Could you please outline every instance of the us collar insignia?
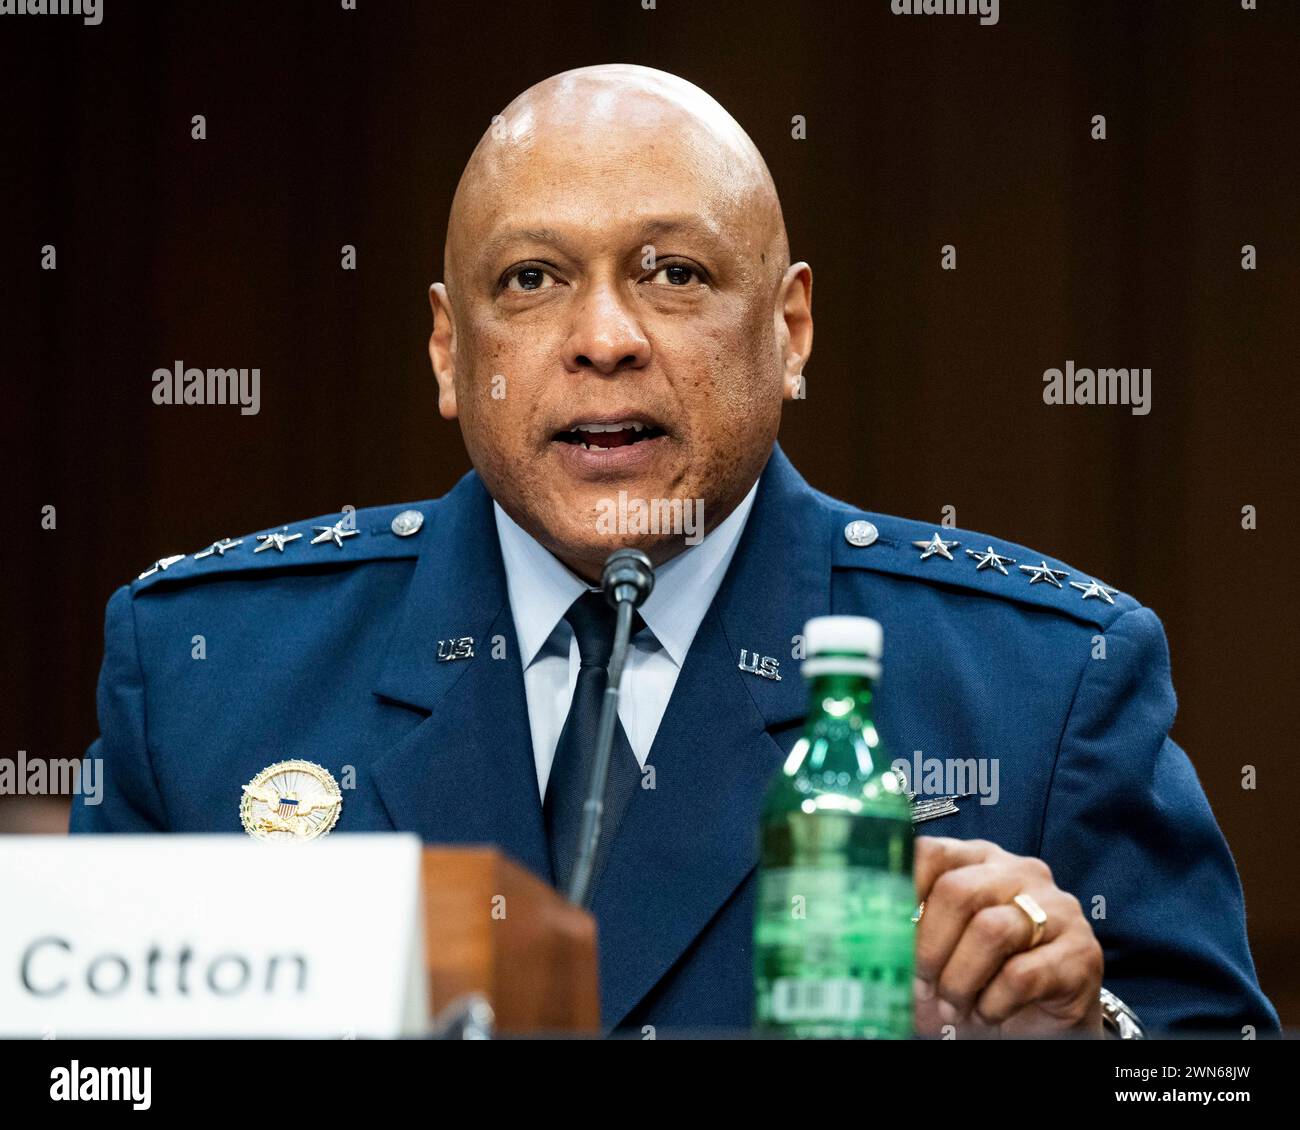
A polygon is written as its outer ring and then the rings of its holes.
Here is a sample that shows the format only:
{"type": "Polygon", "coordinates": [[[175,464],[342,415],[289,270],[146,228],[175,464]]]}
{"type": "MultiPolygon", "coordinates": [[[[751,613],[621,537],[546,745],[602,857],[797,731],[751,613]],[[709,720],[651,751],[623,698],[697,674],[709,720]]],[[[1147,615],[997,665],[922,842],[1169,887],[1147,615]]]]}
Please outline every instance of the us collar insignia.
{"type": "Polygon", "coordinates": [[[335,826],[341,813],[342,797],[339,787],[332,775],[322,767],[306,760],[290,760],[272,764],[257,774],[243,789],[240,810],[241,821],[248,834],[256,839],[286,841],[306,841],[325,835],[335,826]]]}

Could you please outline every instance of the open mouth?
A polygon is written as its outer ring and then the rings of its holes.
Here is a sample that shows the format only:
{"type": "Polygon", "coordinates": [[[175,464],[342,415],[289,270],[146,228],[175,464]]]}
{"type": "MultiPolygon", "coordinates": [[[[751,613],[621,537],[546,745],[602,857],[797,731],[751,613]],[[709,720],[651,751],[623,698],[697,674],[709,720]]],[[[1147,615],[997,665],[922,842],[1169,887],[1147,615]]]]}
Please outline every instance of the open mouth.
{"type": "Polygon", "coordinates": [[[558,442],[582,447],[587,450],[607,450],[632,446],[665,435],[665,430],[656,425],[640,421],[625,420],[606,423],[600,422],[578,422],[567,429],[556,433],[554,439],[558,442]]]}

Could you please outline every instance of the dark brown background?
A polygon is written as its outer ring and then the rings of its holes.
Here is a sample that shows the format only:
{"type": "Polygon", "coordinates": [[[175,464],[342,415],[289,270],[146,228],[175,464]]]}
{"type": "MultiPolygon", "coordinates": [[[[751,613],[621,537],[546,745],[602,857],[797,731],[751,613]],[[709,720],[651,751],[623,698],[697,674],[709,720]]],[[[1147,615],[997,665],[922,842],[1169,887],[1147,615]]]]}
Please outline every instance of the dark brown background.
{"type": "MultiPolygon", "coordinates": [[[[1300,854],[1296,758],[1295,358],[1299,343],[1300,4],[1269,0],[1244,13],[1238,0],[1003,0],[1000,24],[982,28],[973,17],[892,17],[887,0],[847,4],[728,2],[472,3],[318,2],[107,3],[102,27],[51,17],[0,17],[4,410],[4,703],[0,755],[77,756],[95,734],[93,695],[106,596],[158,556],[341,507],[427,497],[444,491],[468,466],[456,429],[438,419],[425,351],[428,283],[438,278],[446,211],[462,164],[492,116],[519,90],[555,71],[598,61],[631,61],[669,69],[704,86],[734,112],[765,153],[782,194],[794,253],[814,264],[817,330],[807,401],[789,408],[782,443],[815,485],[873,509],[936,520],[952,504],[959,523],[1042,548],[1133,593],[1163,617],[1182,704],[1174,735],[1189,750],[1242,870],[1261,980],[1289,1025],[1300,1023],[1295,876],[1300,854]],[[262,412],[153,406],[151,372],[180,358],[190,365],[261,367],[262,412]],[[1072,357],[1079,365],[1152,367],[1154,410],[1043,406],[1041,372],[1072,357]],[[40,245],[58,246],[58,272],[39,271],[40,245]],[[959,271],[939,271],[941,244],[958,246],[959,271]],[[341,244],[357,245],[360,270],[339,270],[341,244]],[[1107,115],[1110,140],[1089,139],[1091,114],[1107,115]],[[1240,270],[1240,246],[1258,246],[1259,270],[1240,270]],[[58,506],[58,530],[40,531],[39,508],[58,506]],[[207,115],[208,141],[189,138],[194,113],[207,115]],[[1240,529],[1242,505],[1258,507],[1259,530],[1240,529]],[[808,140],[790,139],[793,114],[807,115],[808,140]],[[1258,767],[1258,790],[1240,788],[1242,765],[1258,767]]],[[[0,801],[0,824],[16,829],[63,819],[58,808],[0,801]]]]}

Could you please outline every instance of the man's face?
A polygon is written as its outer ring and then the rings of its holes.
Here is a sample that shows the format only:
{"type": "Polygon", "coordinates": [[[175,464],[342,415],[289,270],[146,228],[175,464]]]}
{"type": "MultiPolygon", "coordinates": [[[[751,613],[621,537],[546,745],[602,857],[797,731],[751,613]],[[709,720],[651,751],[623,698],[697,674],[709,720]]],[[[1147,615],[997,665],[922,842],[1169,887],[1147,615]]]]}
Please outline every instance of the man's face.
{"type": "MultiPolygon", "coordinates": [[[[494,497],[515,520],[577,572],[592,578],[613,548],[634,544],[660,562],[683,548],[682,533],[637,536],[609,528],[608,516],[623,491],[629,500],[703,500],[704,524],[710,529],[736,505],[758,476],[777,434],[783,395],[789,395],[803,358],[790,359],[787,282],[768,211],[757,204],[748,185],[729,185],[725,157],[697,123],[651,103],[620,128],[536,131],[525,143],[506,142],[460,210],[448,296],[434,288],[435,331],[431,347],[444,416],[458,416],[471,459],[494,497]]],[[[795,299],[802,295],[806,314],[807,284],[795,279],[795,299]]]]}

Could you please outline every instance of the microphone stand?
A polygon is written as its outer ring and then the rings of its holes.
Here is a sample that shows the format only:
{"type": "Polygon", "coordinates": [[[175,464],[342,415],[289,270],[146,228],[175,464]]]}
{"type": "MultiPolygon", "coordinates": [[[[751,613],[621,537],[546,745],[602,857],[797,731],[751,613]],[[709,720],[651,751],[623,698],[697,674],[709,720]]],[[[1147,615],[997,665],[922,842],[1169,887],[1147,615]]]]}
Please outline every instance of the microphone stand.
{"type": "Polygon", "coordinates": [[[596,753],[593,763],[587,800],[584,805],[578,857],[572,875],[568,898],[575,905],[589,910],[591,896],[591,881],[602,825],[605,792],[618,713],[619,690],[636,607],[647,597],[653,586],[653,572],[648,559],[638,551],[625,549],[614,552],[607,561],[602,586],[616,608],[615,633],[598,723],[596,753]]]}

